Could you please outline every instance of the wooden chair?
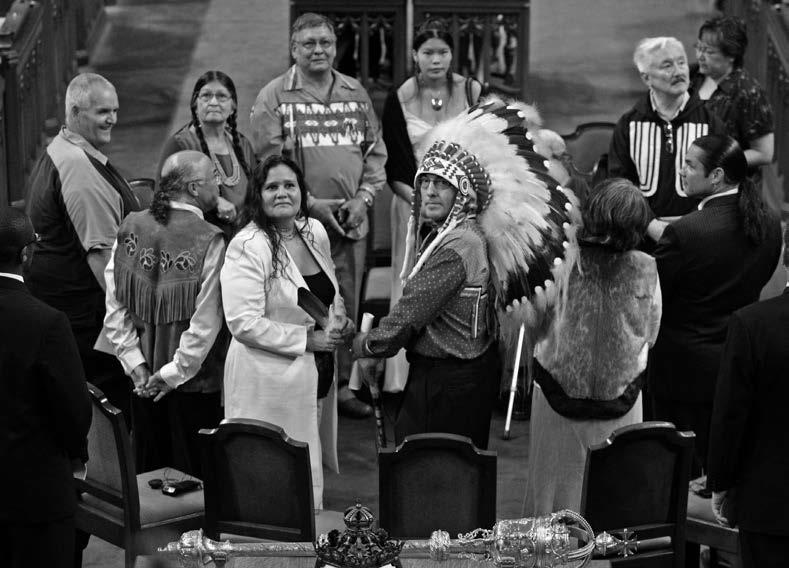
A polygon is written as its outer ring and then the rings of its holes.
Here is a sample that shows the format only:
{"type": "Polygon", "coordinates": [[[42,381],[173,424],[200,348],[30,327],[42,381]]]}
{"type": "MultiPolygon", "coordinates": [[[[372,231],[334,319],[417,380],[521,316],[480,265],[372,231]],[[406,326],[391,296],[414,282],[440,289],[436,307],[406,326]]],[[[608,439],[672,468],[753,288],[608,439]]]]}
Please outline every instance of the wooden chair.
{"type": "Polygon", "coordinates": [[[224,419],[217,428],[201,430],[204,453],[204,480],[206,511],[205,533],[211,538],[218,539],[226,533],[231,540],[245,537],[290,542],[315,542],[317,535],[326,533],[335,528],[342,531],[345,527],[341,512],[314,509],[312,478],[308,444],[290,439],[280,427],[262,421],[250,419],[224,419]]]}
{"type": "Polygon", "coordinates": [[[148,209],[152,201],[155,189],[155,180],[151,178],[136,178],[127,181],[138,199],[143,209],[148,209]]]}
{"type": "Polygon", "coordinates": [[[99,389],[89,383],[88,388],[92,399],[93,415],[88,440],[89,461],[86,480],[75,480],[81,495],[75,517],[77,528],[125,549],[125,567],[133,567],[137,555],[154,554],[158,548],[178,539],[183,532],[200,528],[204,525],[204,506],[202,489],[174,497],[163,494],[161,489],[153,489],[148,484],[149,480],[167,478],[179,480],[190,478],[186,474],[171,468],[164,468],[136,475],[129,436],[122,413],[110,403],[99,389]]]}
{"type": "Polygon", "coordinates": [[[689,564],[694,561],[697,567],[698,563],[700,545],[710,546],[710,568],[715,568],[719,567],[718,552],[722,551],[735,556],[739,556],[739,531],[735,528],[724,527],[715,520],[711,507],[711,499],[702,497],[690,491],[688,495],[686,538],[688,544],[686,548],[689,564]]]}
{"type": "Polygon", "coordinates": [[[576,171],[571,173],[579,174],[590,179],[594,177],[597,171],[598,163],[602,156],[608,152],[615,124],[608,122],[590,122],[579,125],[573,133],[562,136],[565,141],[567,153],[572,157],[572,165],[576,171]]]}
{"type": "Polygon", "coordinates": [[[447,530],[453,536],[479,528],[491,528],[496,520],[497,456],[495,452],[476,449],[470,438],[451,434],[429,433],[408,436],[397,448],[380,448],[378,454],[379,478],[379,526],[396,538],[429,538],[432,531],[439,529],[447,530]]]}
{"type": "Polygon", "coordinates": [[[685,568],[685,526],[690,468],[695,435],[691,432],[678,432],[672,423],[664,422],[646,422],[617,429],[604,443],[590,449],[587,458],[580,513],[586,518],[596,533],[604,531],[615,534],[626,529],[634,533],[633,538],[638,540],[638,549],[635,555],[627,557],[610,557],[611,564],[617,566],[685,568]]]}

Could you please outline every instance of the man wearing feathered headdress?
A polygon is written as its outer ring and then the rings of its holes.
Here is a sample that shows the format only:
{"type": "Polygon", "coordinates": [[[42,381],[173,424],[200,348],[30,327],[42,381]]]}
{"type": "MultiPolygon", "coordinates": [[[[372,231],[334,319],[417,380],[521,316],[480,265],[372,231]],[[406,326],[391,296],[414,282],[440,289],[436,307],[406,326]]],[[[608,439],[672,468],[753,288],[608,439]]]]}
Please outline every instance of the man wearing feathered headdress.
{"type": "Polygon", "coordinates": [[[496,345],[497,317],[506,329],[522,322],[534,330],[557,297],[565,257],[571,249],[570,199],[549,174],[548,165],[528,130],[536,132],[540,122],[534,110],[521,104],[508,105],[498,100],[491,100],[438,126],[430,133],[425,154],[415,177],[413,207],[409,225],[403,274],[405,285],[402,297],[375,330],[357,335],[354,341],[354,355],[365,359],[393,356],[400,348],[406,348],[410,366],[403,401],[395,423],[395,441],[399,444],[409,433],[446,432],[470,437],[478,448],[487,448],[490,419],[499,377],[499,359],[496,345]],[[430,233],[421,239],[420,214],[430,224],[430,233]]]}

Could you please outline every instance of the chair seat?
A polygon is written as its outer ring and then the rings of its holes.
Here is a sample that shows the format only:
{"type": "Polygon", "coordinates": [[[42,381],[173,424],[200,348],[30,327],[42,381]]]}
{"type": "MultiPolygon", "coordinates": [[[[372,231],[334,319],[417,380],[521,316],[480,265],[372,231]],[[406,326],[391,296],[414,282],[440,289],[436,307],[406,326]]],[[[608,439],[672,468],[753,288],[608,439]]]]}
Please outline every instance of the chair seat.
{"type": "Polygon", "coordinates": [[[691,491],[688,496],[686,539],[691,542],[707,545],[713,548],[733,553],[737,553],[739,529],[725,527],[719,524],[714,517],[711,506],[711,499],[702,498],[691,491]]]}
{"type": "MultiPolygon", "coordinates": [[[[316,537],[329,533],[331,530],[336,529],[341,532],[345,530],[344,516],[342,512],[330,510],[315,510],[315,521],[316,537]]],[[[223,532],[220,535],[220,541],[230,540],[231,542],[239,544],[244,543],[269,542],[278,542],[270,539],[257,538],[249,536],[223,532]]]]}
{"type": "Polygon", "coordinates": [[[367,302],[383,300],[389,300],[391,295],[392,275],[392,266],[374,267],[368,271],[366,284],[362,301],[367,302]]]}
{"type": "MultiPolygon", "coordinates": [[[[182,494],[174,497],[163,494],[160,489],[152,489],[147,482],[152,479],[164,479],[165,470],[170,478],[182,479],[190,477],[174,468],[162,468],[137,475],[137,482],[140,505],[140,520],[141,528],[145,529],[165,522],[200,517],[204,516],[204,497],[202,489],[182,494]]],[[[89,494],[83,494],[82,499],[82,505],[104,514],[119,524],[123,524],[124,520],[122,509],[111,505],[104,501],[89,494]]]]}

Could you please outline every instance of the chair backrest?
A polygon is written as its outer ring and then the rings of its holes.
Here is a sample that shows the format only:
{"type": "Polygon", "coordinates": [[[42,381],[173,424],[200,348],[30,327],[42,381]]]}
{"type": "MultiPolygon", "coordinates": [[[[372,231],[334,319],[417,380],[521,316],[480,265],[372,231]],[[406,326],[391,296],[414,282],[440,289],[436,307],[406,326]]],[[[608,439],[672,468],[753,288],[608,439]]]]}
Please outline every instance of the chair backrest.
{"type": "Polygon", "coordinates": [[[152,201],[155,189],[155,180],[151,178],[136,178],[128,181],[129,184],[140,203],[143,209],[148,209],[152,201]]]}
{"type": "Polygon", "coordinates": [[[206,532],[209,537],[218,538],[220,532],[288,542],[315,541],[315,520],[312,479],[308,444],[291,440],[280,427],[263,421],[248,419],[224,419],[216,429],[200,430],[204,453],[204,466],[203,477],[205,500],[206,532]]]}
{"type": "Polygon", "coordinates": [[[602,155],[608,152],[615,124],[608,122],[590,122],[579,125],[573,133],[562,136],[565,141],[567,151],[572,158],[573,165],[580,174],[592,175],[595,171],[598,162],[602,155]]]}
{"type": "Polygon", "coordinates": [[[395,538],[429,538],[432,531],[439,529],[447,530],[452,536],[478,528],[491,528],[496,520],[497,456],[495,452],[476,449],[470,438],[449,434],[430,433],[408,436],[397,448],[380,448],[378,454],[379,476],[379,525],[395,538]]]}
{"type": "Polygon", "coordinates": [[[139,496],[136,480],[136,474],[128,431],[121,411],[110,403],[101,390],[89,383],[88,388],[92,403],[92,420],[88,438],[88,457],[86,480],[77,480],[78,491],[90,494],[123,511],[125,522],[132,530],[139,529],[140,524],[139,509],[139,496]]]}
{"type": "MultiPolygon", "coordinates": [[[[668,565],[684,567],[685,526],[690,469],[695,435],[691,432],[678,432],[673,424],[666,422],[647,422],[616,429],[605,442],[588,450],[580,513],[597,533],[627,529],[633,531],[637,540],[657,539],[663,537],[671,537],[671,548],[667,551],[668,565]]],[[[638,566],[637,557],[633,557],[634,565],[638,566]]]]}

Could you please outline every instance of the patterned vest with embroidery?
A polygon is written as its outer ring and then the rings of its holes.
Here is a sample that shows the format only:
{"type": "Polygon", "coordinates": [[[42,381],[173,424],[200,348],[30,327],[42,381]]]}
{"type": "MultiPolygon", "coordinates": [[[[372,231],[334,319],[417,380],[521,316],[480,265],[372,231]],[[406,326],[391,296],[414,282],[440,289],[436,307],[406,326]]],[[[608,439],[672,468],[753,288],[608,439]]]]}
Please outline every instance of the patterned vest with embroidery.
{"type": "MultiPolygon", "coordinates": [[[[189,211],[171,209],[169,220],[166,226],[157,222],[148,211],[133,213],[126,218],[119,229],[114,272],[117,300],[127,307],[139,336],[141,349],[152,373],[172,360],[182,333],[188,329],[200,289],[203,266],[210,242],[222,231],[189,211]]],[[[221,332],[198,374],[178,388],[183,392],[217,392],[220,388],[226,348],[221,332]]]]}

